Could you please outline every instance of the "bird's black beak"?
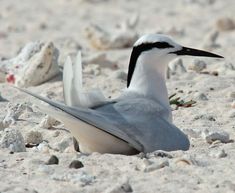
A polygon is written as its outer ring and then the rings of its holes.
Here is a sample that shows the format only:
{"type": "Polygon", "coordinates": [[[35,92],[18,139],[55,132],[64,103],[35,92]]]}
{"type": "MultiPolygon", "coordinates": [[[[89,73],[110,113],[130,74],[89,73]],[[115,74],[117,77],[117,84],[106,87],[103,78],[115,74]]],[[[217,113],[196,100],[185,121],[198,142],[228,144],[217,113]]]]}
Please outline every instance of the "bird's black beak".
{"type": "Polygon", "coordinates": [[[170,52],[175,54],[178,55],[192,56],[207,57],[221,58],[225,58],[224,57],[216,54],[201,50],[190,48],[186,47],[182,47],[182,49],[175,52],[170,52]]]}

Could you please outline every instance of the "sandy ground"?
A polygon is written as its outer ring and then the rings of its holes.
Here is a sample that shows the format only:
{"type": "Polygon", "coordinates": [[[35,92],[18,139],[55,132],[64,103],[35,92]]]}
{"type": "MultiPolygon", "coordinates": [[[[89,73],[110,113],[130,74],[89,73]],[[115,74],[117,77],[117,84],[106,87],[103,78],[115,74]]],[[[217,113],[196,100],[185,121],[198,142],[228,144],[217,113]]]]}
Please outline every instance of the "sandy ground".
{"type": "MultiPolygon", "coordinates": [[[[74,56],[80,48],[84,57],[100,53],[106,54],[108,60],[115,64],[115,67],[104,67],[100,65],[88,64],[84,66],[84,84],[86,88],[98,87],[102,89],[107,97],[117,97],[126,84],[126,82],[119,72],[126,72],[131,48],[97,50],[92,47],[86,37],[85,28],[93,24],[100,26],[111,33],[117,31],[119,26],[129,18],[140,17],[134,29],[139,35],[150,33],[160,32],[171,35],[178,42],[188,47],[204,48],[209,41],[208,36],[215,31],[220,32],[214,43],[218,46],[209,46],[207,49],[224,56],[226,60],[202,59],[207,65],[203,71],[210,74],[201,73],[189,69],[195,61],[191,58],[182,59],[187,72],[177,72],[167,80],[169,95],[174,93],[186,100],[194,99],[197,103],[194,107],[186,108],[179,108],[173,111],[174,123],[190,137],[191,146],[188,151],[163,152],[154,152],[146,155],[142,154],[131,156],[104,154],[95,153],[88,155],[78,153],[73,150],[72,139],[69,131],[60,124],[47,129],[39,126],[46,115],[40,112],[33,104],[34,99],[19,92],[5,83],[0,83],[0,94],[6,101],[0,101],[0,118],[3,119],[7,113],[9,101],[12,106],[23,104],[27,107],[23,114],[8,128],[16,128],[21,132],[25,140],[31,131],[37,131],[42,135],[41,147],[26,148],[26,152],[16,152],[12,154],[9,149],[4,148],[0,149],[0,192],[38,192],[42,193],[77,192],[104,192],[108,193],[131,192],[143,193],[148,192],[235,192],[235,145],[234,141],[235,137],[235,46],[235,31],[230,24],[231,29],[221,26],[218,21],[227,17],[235,21],[235,4],[233,0],[183,0],[147,1],[141,0],[135,1],[115,0],[66,0],[36,1],[24,0],[20,1],[6,0],[0,0],[0,58],[4,59],[13,58],[26,43],[39,40],[44,41],[52,41],[60,51],[59,64],[63,64],[68,54],[74,56]],[[220,139],[212,142],[205,138],[206,131],[213,132],[225,133],[229,140],[220,139]],[[59,165],[45,165],[51,155],[56,155],[59,160],[59,165]],[[80,160],[85,167],[77,169],[68,167],[73,160],[80,160]]],[[[52,80],[38,86],[28,88],[33,91],[57,100],[63,100],[61,74],[52,80]]]]}

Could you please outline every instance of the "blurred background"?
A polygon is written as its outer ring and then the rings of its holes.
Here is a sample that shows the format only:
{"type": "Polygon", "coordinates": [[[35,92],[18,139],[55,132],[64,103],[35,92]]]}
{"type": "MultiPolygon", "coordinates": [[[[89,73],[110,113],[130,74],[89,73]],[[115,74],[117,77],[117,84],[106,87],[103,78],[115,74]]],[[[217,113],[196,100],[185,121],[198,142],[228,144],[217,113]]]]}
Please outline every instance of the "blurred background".
{"type": "MultiPolygon", "coordinates": [[[[38,1],[28,0],[15,1],[13,0],[0,0],[0,58],[4,59],[16,56],[20,49],[29,42],[36,41],[52,41],[60,51],[60,63],[63,63],[67,54],[75,54],[77,50],[82,49],[84,54],[95,51],[109,51],[125,49],[132,45],[122,45],[113,48],[109,45],[105,47],[92,45],[91,35],[102,36],[106,36],[107,41],[120,31],[135,34],[138,36],[147,33],[164,33],[172,36],[180,43],[184,45],[198,47],[204,47],[224,54],[228,60],[233,60],[233,52],[235,41],[235,35],[234,31],[235,27],[235,2],[232,0],[175,0],[163,0],[148,1],[142,0],[51,0],[42,0],[38,1]],[[218,46],[212,45],[208,45],[213,43],[218,46]]],[[[129,51],[126,57],[124,55],[124,64],[128,59],[129,51]]],[[[132,44],[132,40],[128,43],[132,44]]]]}

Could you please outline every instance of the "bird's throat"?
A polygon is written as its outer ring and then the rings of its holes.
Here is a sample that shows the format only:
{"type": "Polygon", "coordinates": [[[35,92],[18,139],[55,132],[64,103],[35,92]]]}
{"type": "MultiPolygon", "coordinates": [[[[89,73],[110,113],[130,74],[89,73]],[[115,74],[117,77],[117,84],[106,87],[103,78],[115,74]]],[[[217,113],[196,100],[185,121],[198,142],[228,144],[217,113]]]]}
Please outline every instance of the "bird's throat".
{"type": "Polygon", "coordinates": [[[146,58],[139,58],[136,65],[130,84],[127,90],[130,91],[143,95],[152,99],[156,101],[166,108],[170,110],[170,106],[169,102],[167,89],[166,84],[166,76],[167,66],[166,62],[168,62],[169,61],[157,60],[159,61],[153,60],[143,60],[146,58]]]}

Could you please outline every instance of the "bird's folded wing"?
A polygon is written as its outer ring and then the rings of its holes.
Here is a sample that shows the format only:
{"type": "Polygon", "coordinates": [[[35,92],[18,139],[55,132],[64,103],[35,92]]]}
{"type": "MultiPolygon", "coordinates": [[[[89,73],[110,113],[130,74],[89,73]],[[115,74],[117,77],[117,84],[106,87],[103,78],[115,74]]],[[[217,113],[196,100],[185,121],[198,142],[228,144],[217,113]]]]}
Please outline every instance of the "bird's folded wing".
{"type": "Polygon", "coordinates": [[[147,98],[133,98],[129,99],[124,99],[116,103],[108,105],[104,105],[103,107],[99,107],[96,111],[101,111],[111,122],[115,126],[124,133],[126,133],[131,139],[140,143],[143,148],[142,152],[151,152],[157,150],[164,150],[168,151],[179,150],[187,150],[189,147],[189,141],[186,135],[178,128],[164,119],[164,114],[166,113],[167,109],[162,108],[157,102],[147,98]]]}
{"type": "Polygon", "coordinates": [[[103,113],[95,110],[76,107],[76,108],[68,106],[58,102],[55,102],[49,99],[36,94],[29,91],[21,88],[17,88],[17,89],[30,95],[35,97],[40,100],[49,104],[50,106],[41,105],[41,104],[38,105],[39,109],[41,108],[44,112],[56,118],[62,122],[65,120],[67,121],[69,116],[69,118],[80,120],[97,128],[126,142],[131,146],[136,149],[140,151],[144,151],[144,150],[141,144],[126,133],[121,130],[116,124],[112,124],[112,121],[108,118],[110,117],[106,117],[106,113],[103,113]]]}
{"type": "Polygon", "coordinates": [[[64,94],[65,102],[68,106],[87,107],[92,107],[97,106],[101,104],[107,103],[107,100],[99,89],[95,89],[91,91],[86,92],[83,90],[82,81],[82,67],[81,56],[81,52],[79,51],[76,58],[74,65],[73,66],[72,61],[70,57],[68,56],[64,65],[63,76],[63,80],[64,94]]]}

